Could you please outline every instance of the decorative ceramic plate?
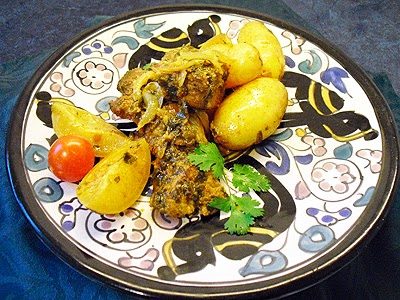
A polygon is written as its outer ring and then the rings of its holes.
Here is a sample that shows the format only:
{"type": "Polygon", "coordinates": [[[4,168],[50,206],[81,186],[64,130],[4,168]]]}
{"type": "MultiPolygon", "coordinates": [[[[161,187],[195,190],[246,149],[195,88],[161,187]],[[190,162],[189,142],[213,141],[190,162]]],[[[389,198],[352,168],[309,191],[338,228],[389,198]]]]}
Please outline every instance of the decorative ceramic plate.
{"type": "Polygon", "coordinates": [[[383,98],[363,72],[331,44],[284,22],[254,13],[229,8],[193,7],[166,7],[133,13],[112,19],[98,27],[85,32],[57,51],[41,66],[25,89],[14,112],[8,140],[8,159],[10,174],[17,198],[27,216],[42,238],[67,262],[87,274],[133,293],[157,296],[169,295],[191,297],[261,296],[265,298],[290,293],[310,285],[344,266],[377,231],[390,205],[398,170],[398,144],[394,122],[383,98]],[[264,206],[266,215],[256,222],[254,233],[240,236],[223,233],[223,216],[218,214],[210,218],[171,219],[149,208],[151,185],[146,188],[139,202],[119,215],[99,215],[85,208],[76,197],[76,184],[61,181],[48,170],[47,153],[55,137],[52,127],[48,100],[58,97],[100,116],[125,131],[134,130],[131,122],[120,119],[109,110],[109,103],[120,95],[116,88],[118,81],[127,70],[159,58],[165,51],[187,44],[197,46],[218,33],[225,33],[234,41],[241,26],[252,19],[260,19],[279,38],[286,60],[286,72],[283,81],[288,90],[290,103],[277,133],[248,151],[238,159],[250,163],[270,178],[272,185],[270,192],[255,195],[264,206]]]}

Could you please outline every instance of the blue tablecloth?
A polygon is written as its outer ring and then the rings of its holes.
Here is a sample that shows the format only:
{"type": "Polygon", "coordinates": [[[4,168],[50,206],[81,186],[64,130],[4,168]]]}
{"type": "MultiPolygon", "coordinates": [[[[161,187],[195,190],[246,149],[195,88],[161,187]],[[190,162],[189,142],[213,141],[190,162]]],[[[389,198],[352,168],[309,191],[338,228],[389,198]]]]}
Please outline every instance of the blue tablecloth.
{"type": "MultiPolygon", "coordinates": [[[[158,4],[191,3],[187,1],[122,1],[105,3],[107,1],[65,1],[61,3],[49,1],[30,1],[20,4],[16,1],[3,1],[0,13],[1,34],[0,39],[0,130],[1,144],[0,189],[2,193],[0,204],[0,299],[122,299],[127,297],[126,293],[115,290],[102,283],[93,281],[71,268],[52,253],[37,237],[34,229],[23,215],[12,192],[5,165],[5,144],[7,127],[12,117],[11,113],[20,93],[34,71],[56,47],[81,30],[104,19],[104,15],[113,15],[139,8],[151,7],[158,4]],[[34,22],[27,16],[40,17],[41,21],[34,22]],[[29,25],[34,24],[41,24],[42,28],[29,25]]],[[[363,1],[361,5],[350,1],[335,1],[337,8],[329,1],[287,1],[283,2],[273,1],[220,1],[201,1],[206,4],[213,3],[242,7],[269,14],[310,30],[317,34],[327,34],[329,38],[340,36],[338,43],[346,51],[346,40],[365,52],[350,54],[353,58],[362,60],[362,65],[369,73],[387,100],[394,114],[397,124],[400,124],[400,98],[396,93],[391,82],[400,82],[399,59],[387,68],[388,72],[383,72],[378,66],[391,60],[392,50],[398,55],[400,49],[399,45],[400,27],[399,23],[400,7],[396,1],[363,1]],[[370,46],[381,38],[380,49],[370,46]],[[381,24],[382,28],[371,28],[367,25],[381,24]],[[386,29],[385,25],[393,26],[395,32],[386,29]],[[290,7],[299,9],[294,12],[290,7]]],[[[400,275],[400,195],[397,193],[395,202],[383,226],[377,235],[355,260],[338,272],[322,282],[308,289],[288,298],[293,299],[311,298],[324,299],[393,299],[400,298],[400,286],[397,279],[400,275]]]]}

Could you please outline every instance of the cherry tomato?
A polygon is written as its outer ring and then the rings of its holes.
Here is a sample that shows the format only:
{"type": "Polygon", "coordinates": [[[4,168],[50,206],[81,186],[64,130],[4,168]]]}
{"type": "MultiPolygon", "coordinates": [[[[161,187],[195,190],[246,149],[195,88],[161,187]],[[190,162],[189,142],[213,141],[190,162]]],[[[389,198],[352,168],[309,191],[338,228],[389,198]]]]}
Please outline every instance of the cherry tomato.
{"type": "Polygon", "coordinates": [[[94,166],[95,156],[93,148],[89,141],[78,136],[71,135],[67,135],[59,138],[54,142],[49,151],[48,156],[49,169],[60,179],[64,181],[73,182],[81,180],[89,171],[94,166]]]}

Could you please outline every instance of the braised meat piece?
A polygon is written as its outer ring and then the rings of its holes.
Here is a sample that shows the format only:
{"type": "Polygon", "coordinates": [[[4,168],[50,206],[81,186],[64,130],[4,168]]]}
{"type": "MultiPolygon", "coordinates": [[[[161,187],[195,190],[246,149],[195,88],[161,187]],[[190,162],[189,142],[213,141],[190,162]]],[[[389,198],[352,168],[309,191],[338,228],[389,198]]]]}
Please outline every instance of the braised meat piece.
{"type": "Polygon", "coordinates": [[[212,110],[218,107],[223,98],[225,90],[225,84],[228,74],[228,66],[216,59],[215,54],[211,55],[190,46],[186,46],[179,49],[168,52],[159,63],[153,64],[150,69],[154,72],[159,75],[158,82],[166,89],[167,93],[166,97],[172,100],[177,98],[182,100],[187,103],[190,107],[200,109],[212,110]]]}
{"type": "Polygon", "coordinates": [[[218,107],[224,94],[224,78],[219,74],[214,71],[216,71],[212,64],[206,61],[202,61],[202,62],[194,64],[186,69],[175,73],[162,75],[158,79],[159,84],[166,90],[166,99],[180,99],[186,102],[190,107],[200,109],[212,110],[218,107]]]}
{"type": "Polygon", "coordinates": [[[211,172],[203,172],[189,162],[187,156],[190,152],[185,148],[174,145],[167,148],[163,158],[157,160],[153,176],[153,193],[149,204],[154,208],[158,208],[161,212],[173,217],[191,216],[199,213],[202,215],[208,215],[212,212],[207,204],[215,197],[225,197],[226,195],[219,181],[215,179],[211,172]]]}
{"type": "Polygon", "coordinates": [[[189,162],[188,155],[201,143],[207,142],[202,124],[198,117],[194,113],[190,113],[187,106],[174,103],[169,103],[160,108],[154,120],[139,131],[139,136],[143,137],[149,142],[153,156],[156,158],[153,163],[154,169],[152,174],[153,192],[150,201],[151,206],[170,216],[177,217],[191,216],[199,213],[203,215],[208,215],[212,212],[207,205],[214,197],[224,197],[226,194],[220,182],[213,176],[211,172],[203,172],[189,162]]]}
{"type": "Polygon", "coordinates": [[[151,206],[172,217],[183,217],[197,214],[208,215],[212,212],[207,204],[215,197],[222,197],[226,195],[221,183],[209,172],[201,171],[188,160],[188,156],[199,144],[207,142],[204,127],[204,119],[197,117],[218,107],[223,98],[225,81],[227,77],[227,67],[213,58],[205,56],[196,49],[189,47],[185,47],[175,51],[171,51],[158,63],[154,63],[144,69],[138,68],[127,72],[119,82],[118,89],[123,95],[111,104],[111,109],[116,115],[133,121],[138,124],[137,135],[146,139],[150,146],[153,157],[153,171],[152,175],[153,191],[150,201],[151,206]]]}
{"type": "Polygon", "coordinates": [[[211,111],[217,108],[221,102],[223,98],[225,90],[225,81],[228,75],[228,67],[214,58],[209,59],[207,54],[202,54],[200,50],[187,46],[178,50],[174,50],[167,53],[159,63],[154,63],[145,69],[138,68],[127,71],[118,84],[118,90],[122,93],[122,97],[111,103],[111,108],[116,115],[136,121],[140,119],[145,110],[149,110],[149,106],[145,100],[145,86],[153,82],[157,83],[158,87],[157,99],[159,108],[163,103],[171,101],[184,103],[193,108],[211,111]]]}

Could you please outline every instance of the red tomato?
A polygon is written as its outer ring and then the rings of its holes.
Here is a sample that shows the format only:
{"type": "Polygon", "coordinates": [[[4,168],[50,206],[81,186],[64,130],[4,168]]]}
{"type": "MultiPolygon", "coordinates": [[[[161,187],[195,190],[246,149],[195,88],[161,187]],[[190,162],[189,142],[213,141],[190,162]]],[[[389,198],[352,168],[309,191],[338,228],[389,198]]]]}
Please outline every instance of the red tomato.
{"type": "Polygon", "coordinates": [[[89,171],[94,166],[95,156],[93,148],[89,141],[78,136],[70,135],[63,136],[56,140],[51,147],[48,154],[48,162],[50,170],[60,179],[64,181],[73,182],[81,180],[89,171]]]}

